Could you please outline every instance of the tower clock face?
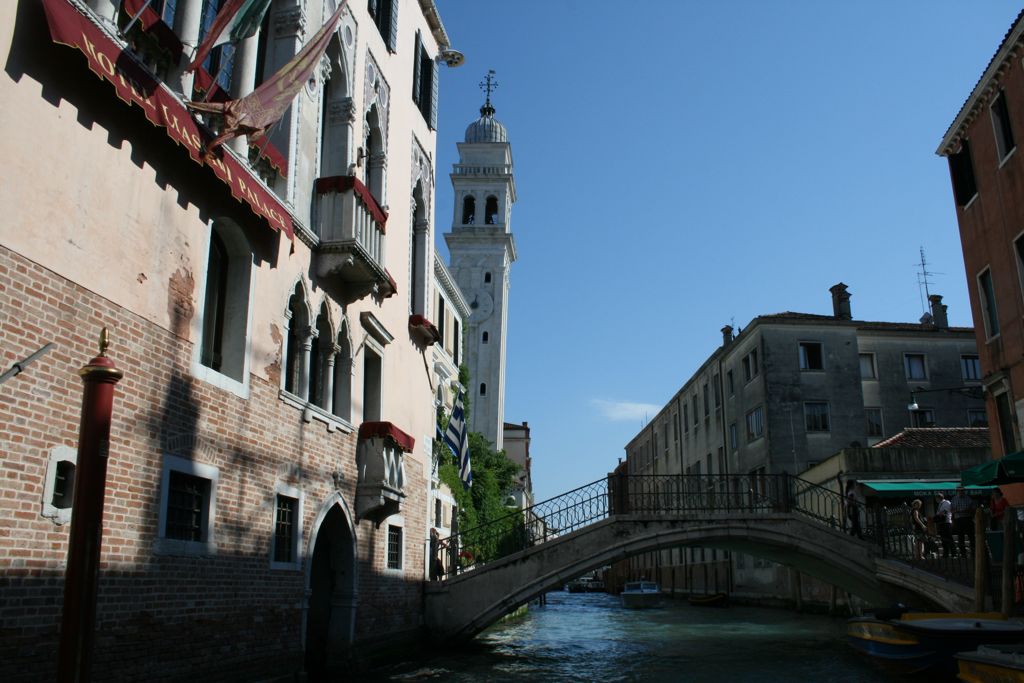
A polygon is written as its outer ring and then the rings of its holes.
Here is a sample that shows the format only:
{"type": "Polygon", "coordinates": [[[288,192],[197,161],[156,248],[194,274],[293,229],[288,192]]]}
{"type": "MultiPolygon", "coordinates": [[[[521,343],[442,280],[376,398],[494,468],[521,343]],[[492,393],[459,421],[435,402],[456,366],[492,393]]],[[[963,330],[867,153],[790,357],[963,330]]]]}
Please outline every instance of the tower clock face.
{"type": "Polygon", "coordinates": [[[477,291],[474,295],[470,305],[472,321],[477,322],[487,319],[493,311],[493,299],[486,291],[477,291]]]}

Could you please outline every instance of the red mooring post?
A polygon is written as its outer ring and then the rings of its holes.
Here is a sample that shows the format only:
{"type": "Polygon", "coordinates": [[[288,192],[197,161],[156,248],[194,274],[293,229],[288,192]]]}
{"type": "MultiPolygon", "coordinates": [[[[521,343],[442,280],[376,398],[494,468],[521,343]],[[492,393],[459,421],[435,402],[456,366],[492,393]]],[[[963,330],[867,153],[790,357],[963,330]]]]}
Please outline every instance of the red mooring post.
{"type": "Polygon", "coordinates": [[[78,371],[84,384],[67,567],[65,579],[64,602],[61,624],[57,679],[59,683],[84,682],[91,678],[99,562],[102,539],[102,522],[114,389],[123,374],[106,355],[108,345],[107,328],[102,329],[99,342],[100,354],[78,371]]]}

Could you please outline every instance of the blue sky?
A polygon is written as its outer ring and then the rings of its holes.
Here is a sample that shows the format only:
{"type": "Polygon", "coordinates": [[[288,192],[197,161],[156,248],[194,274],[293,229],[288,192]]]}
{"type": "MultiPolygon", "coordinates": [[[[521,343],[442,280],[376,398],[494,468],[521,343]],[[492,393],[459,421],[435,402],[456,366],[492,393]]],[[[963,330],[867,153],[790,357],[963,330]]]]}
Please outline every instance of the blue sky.
{"type": "Polygon", "coordinates": [[[855,319],[915,322],[924,311],[918,281],[919,248],[923,246],[933,272],[931,292],[944,295],[952,325],[972,325],[947,165],[934,151],[1019,11],[1020,5],[1002,0],[703,2],[518,1],[436,0],[454,47],[467,55],[464,66],[441,71],[436,228],[441,252],[452,218],[451,164],[457,162],[456,146],[484,100],[477,85],[489,69],[497,70],[496,117],[509,128],[518,195],[511,222],[519,256],[511,275],[505,421],[531,424],[534,492],[540,500],[601,477],[615,466],[625,444],[719,345],[724,324],[743,327],[756,315],[784,311],[831,314],[830,285],[846,282],[855,319]]]}

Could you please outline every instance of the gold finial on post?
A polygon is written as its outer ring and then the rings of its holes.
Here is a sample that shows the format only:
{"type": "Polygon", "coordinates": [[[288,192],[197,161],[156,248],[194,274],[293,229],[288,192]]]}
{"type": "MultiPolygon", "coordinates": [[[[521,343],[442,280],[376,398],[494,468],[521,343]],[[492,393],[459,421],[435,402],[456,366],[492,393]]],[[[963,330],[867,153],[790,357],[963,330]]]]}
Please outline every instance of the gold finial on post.
{"type": "Polygon", "coordinates": [[[101,330],[99,340],[99,357],[106,357],[106,352],[109,346],[109,340],[108,329],[104,326],[101,330]]]}

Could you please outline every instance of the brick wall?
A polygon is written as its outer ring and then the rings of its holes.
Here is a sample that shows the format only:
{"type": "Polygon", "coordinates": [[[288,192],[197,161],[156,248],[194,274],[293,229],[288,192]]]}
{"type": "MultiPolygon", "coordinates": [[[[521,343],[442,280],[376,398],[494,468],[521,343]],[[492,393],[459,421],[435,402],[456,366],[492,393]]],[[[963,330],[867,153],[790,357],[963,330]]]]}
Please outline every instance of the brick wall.
{"type": "MultiPolygon", "coordinates": [[[[329,430],[321,421],[303,422],[301,412],[278,399],[278,387],[253,373],[248,401],[189,377],[191,346],[178,335],[140,317],[0,246],[0,344],[4,369],[50,341],[55,348],[0,389],[0,663],[0,680],[43,680],[53,676],[69,527],[40,516],[47,462],[52,447],[76,445],[81,395],[77,370],[95,355],[100,327],[109,327],[112,341],[108,354],[125,374],[116,391],[109,463],[97,625],[96,679],[171,680],[190,676],[220,680],[245,680],[298,670],[302,657],[301,629],[306,576],[303,570],[270,570],[276,483],[286,484],[304,491],[302,555],[307,555],[312,523],[335,488],[334,472],[341,472],[341,493],[354,511],[356,434],[329,430]],[[215,533],[217,553],[204,556],[156,555],[162,456],[167,453],[219,468],[215,533]]],[[[356,526],[358,577],[357,641],[374,641],[382,633],[416,632],[421,625],[427,483],[418,463],[406,463],[404,575],[385,573],[387,526],[363,522],[356,526]]]]}

